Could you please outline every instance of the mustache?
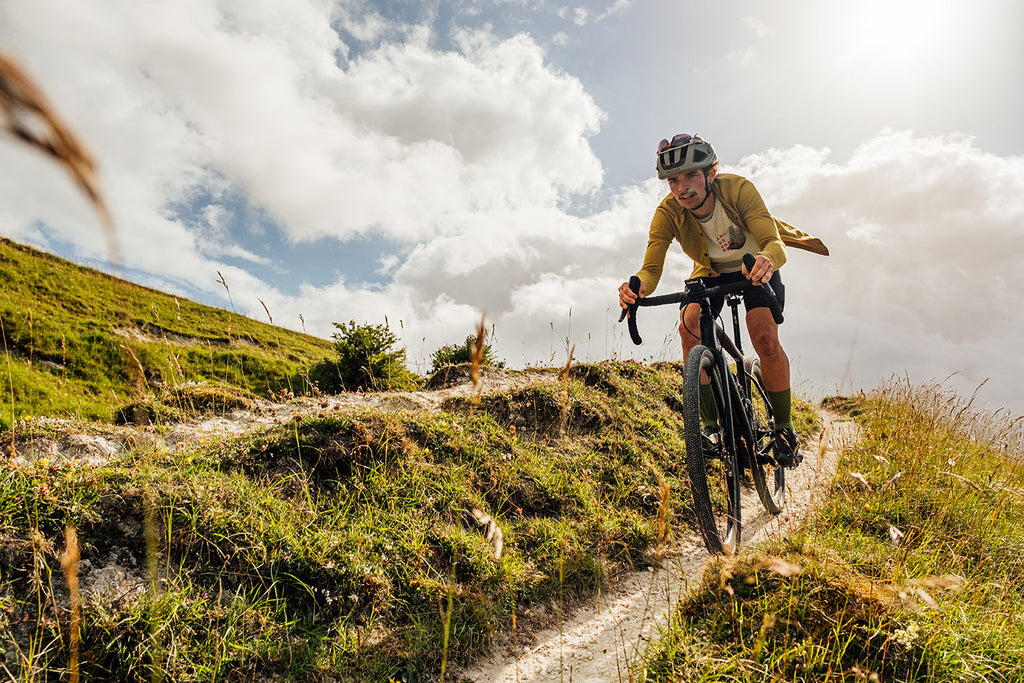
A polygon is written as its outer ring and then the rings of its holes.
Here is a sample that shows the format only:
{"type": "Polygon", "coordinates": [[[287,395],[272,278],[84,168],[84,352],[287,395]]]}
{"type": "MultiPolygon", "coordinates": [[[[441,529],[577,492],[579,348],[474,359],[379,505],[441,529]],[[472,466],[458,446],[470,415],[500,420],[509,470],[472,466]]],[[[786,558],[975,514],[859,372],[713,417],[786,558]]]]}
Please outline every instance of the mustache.
{"type": "Polygon", "coordinates": [[[693,197],[697,195],[696,191],[691,189],[687,189],[689,190],[684,191],[681,196],[682,198],[687,199],[693,197]]]}

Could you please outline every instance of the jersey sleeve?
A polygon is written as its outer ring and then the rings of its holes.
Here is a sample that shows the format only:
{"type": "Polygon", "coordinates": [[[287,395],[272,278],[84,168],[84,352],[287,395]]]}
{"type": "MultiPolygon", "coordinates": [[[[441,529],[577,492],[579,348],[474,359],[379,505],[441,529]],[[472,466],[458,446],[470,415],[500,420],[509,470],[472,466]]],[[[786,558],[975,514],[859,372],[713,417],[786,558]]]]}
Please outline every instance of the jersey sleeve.
{"type": "Polygon", "coordinates": [[[662,276],[667,253],[675,237],[671,217],[659,206],[652,218],[647,246],[642,267],[636,274],[644,284],[646,296],[652,294],[656,288],[662,276]]]}
{"type": "Polygon", "coordinates": [[[776,271],[786,262],[786,249],[779,233],[779,229],[775,219],[769,212],[759,192],[751,182],[745,180],[740,189],[737,204],[737,209],[748,230],[758,245],[761,254],[765,255],[771,262],[776,271]]]}

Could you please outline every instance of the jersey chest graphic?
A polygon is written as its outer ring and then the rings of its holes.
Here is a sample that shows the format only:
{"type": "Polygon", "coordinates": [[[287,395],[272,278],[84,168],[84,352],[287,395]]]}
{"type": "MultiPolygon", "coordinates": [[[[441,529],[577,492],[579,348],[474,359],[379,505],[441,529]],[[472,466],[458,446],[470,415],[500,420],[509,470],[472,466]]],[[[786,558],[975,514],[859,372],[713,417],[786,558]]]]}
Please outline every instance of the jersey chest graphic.
{"type": "Polygon", "coordinates": [[[720,233],[716,237],[716,242],[724,252],[742,249],[746,243],[747,237],[746,233],[734,225],[729,225],[728,229],[720,233]]]}

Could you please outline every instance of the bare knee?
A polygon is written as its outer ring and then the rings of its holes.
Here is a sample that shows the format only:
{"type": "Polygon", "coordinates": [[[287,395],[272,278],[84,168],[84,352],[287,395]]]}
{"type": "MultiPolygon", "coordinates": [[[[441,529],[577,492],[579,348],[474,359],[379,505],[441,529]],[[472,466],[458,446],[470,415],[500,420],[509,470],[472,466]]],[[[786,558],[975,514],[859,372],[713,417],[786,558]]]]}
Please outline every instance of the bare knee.
{"type": "Polygon", "coordinates": [[[700,343],[699,332],[699,315],[700,311],[699,306],[690,304],[681,313],[678,329],[682,343],[685,358],[691,348],[700,343]]]}
{"type": "Polygon", "coordinates": [[[778,326],[771,317],[767,309],[756,309],[748,314],[747,324],[752,346],[759,357],[763,360],[769,360],[784,357],[785,353],[779,338],[779,330],[778,326]]]}
{"type": "Polygon", "coordinates": [[[758,357],[763,360],[781,358],[785,353],[777,334],[773,334],[766,332],[764,333],[751,336],[751,342],[758,357]]]}

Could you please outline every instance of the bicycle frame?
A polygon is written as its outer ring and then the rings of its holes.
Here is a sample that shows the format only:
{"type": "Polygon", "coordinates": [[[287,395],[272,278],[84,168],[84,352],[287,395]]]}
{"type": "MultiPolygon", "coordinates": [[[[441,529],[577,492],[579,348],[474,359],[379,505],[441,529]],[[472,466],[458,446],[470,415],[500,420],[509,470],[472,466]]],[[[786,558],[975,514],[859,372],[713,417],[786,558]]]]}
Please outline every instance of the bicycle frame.
{"type": "MultiPolygon", "coordinates": [[[[743,360],[739,322],[738,307],[741,297],[736,291],[736,285],[727,285],[708,288],[702,278],[686,280],[688,300],[700,306],[699,327],[700,343],[710,349],[723,377],[731,376],[725,351],[736,360],[737,371],[736,376],[745,388],[747,382],[743,368],[743,360]],[[731,290],[723,294],[732,311],[735,340],[729,338],[722,327],[718,325],[712,312],[710,300],[719,294],[717,290],[724,289],[731,290]]],[[[737,454],[736,429],[733,419],[722,419],[725,428],[726,452],[730,454],[737,454]]],[[[728,387],[724,387],[724,407],[727,415],[733,415],[732,402],[735,398],[728,387]]],[[[743,288],[750,286],[746,283],[737,283],[743,288]]],[[[683,306],[688,305],[684,299],[683,306]]]]}
{"type": "MultiPolygon", "coordinates": [[[[640,298],[620,315],[620,321],[628,316],[628,327],[632,341],[637,345],[643,344],[639,334],[636,319],[637,308],[677,303],[684,306],[693,303],[701,306],[699,337],[702,344],[713,350],[725,376],[730,374],[723,350],[737,362],[736,376],[745,395],[749,395],[749,379],[743,368],[743,355],[738,310],[741,291],[753,286],[748,282],[741,282],[708,286],[704,278],[693,278],[685,281],[686,287],[684,291],[663,295],[640,298]],[[710,299],[723,295],[732,310],[733,332],[732,340],[716,323],[710,309],[710,299]]],[[[771,286],[765,283],[760,286],[768,298],[773,318],[778,325],[784,320],[780,304],[771,286]]],[[[639,292],[639,279],[634,275],[630,280],[630,288],[635,292],[639,292]]],[[[748,263],[748,268],[752,267],[752,263],[748,263]]]]}

